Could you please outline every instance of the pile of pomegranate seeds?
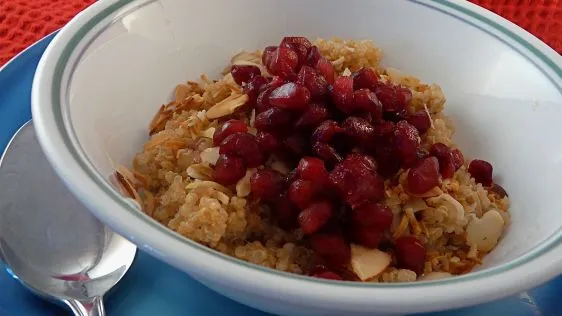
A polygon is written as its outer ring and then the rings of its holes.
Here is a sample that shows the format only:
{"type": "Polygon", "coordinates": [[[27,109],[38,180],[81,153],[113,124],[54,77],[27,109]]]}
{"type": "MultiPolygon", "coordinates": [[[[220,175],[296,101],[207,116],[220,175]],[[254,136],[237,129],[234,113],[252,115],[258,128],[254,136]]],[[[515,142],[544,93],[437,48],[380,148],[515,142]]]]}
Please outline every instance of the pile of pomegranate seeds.
{"type": "MultiPolygon", "coordinates": [[[[220,149],[220,156],[215,167],[214,180],[224,185],[232,185],[245,175],[246,169],[261,166],[273,155],[295,170],[287,176],[267,167],[260,168],[249,178],[252,196],[269,205],[279,225],[286,229],[300,228],[321,262],[322,269],[312,269],[310,275],[337,280],[346,279],[339,271],[350,263],[350,242],[369,248],[377,248],[383,242],[392,245],[394,256],[398,266],[420,273],[424,270],[425,250],[422,241],[413,236],[406,236],[390,241],[387,233],[393,221],[393,214],[382,202],[385,195],[384,180],[393,177],[400,169],[408,170],[405,188],[408,193],[420,196],[438,186],[443,179],[451,178],[464,162],[462,153],[441,143],[433,144],[428,153],[421,148],[421,137],[431,126],[431,120],[427,111],[411,112],[408,106],[413,94],[408,88],[383,81],[373,69],[363,68],[348,76],[336,74],[333,66],[308,39],[301,37],[285,37],[279,46],[265,47],[261,60],[271,76],[265,76],[257,66],[233,66],[231,72],[234,79],[250,97],[247,105],[256,112],[254,127],[258,130],[256,136],[249,133],[247,125],[240,120],[229,120],[216,130],[213,140],[220,149]]],[[[485,161],[473,160],[468,170],[477,181],[488,187],[492,184],[492,166],[485,161]]]]}

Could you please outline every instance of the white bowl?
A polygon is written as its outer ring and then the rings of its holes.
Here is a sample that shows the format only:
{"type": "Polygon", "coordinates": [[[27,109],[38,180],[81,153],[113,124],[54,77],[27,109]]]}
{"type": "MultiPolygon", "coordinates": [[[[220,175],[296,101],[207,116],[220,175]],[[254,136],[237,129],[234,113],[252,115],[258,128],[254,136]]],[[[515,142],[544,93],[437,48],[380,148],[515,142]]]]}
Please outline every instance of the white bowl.
{"type": "Polygon", "coordinates": [[[429,0],[425,1],[311,0],[237,0],[162,0],[158,1],[124,0],[100,0],[69,23],[55,38],[41,60],[33,86],[33,119],[43,148],[59,175],[96,216],[144,250],[186,272],[218,292],[243,303],[270,312],[289,315],[323,315],[421,312],[459,307],[496,299],[531,288],[562,273],[562,191],[562,142],[558,141],[562,130],[562,58],[553,50],[515,25],[466,1],[429,0]],[[146,139],[148,123],[160,104],[169,99],[176,84],[204,73],[216,76],[231,55],[241,49],[259,49],[290,34],[300,34],[311,38],[339,36],[343,38],[372,39],[384,50],[384,63],[441,85],[448,99],[445,111],[456,119],[458,130],[455,140],[471,155],[492,161],[500,181],[511,195],[513,222],[501,243],[486,259],[482,268],[471,274],[446,280],[408,284],[363,284],[317,280],[266,269],[225,256],[186,239],[165,228],[139,211],[108,184],[107,179],[117,163],[127,165],[146,139]]]}

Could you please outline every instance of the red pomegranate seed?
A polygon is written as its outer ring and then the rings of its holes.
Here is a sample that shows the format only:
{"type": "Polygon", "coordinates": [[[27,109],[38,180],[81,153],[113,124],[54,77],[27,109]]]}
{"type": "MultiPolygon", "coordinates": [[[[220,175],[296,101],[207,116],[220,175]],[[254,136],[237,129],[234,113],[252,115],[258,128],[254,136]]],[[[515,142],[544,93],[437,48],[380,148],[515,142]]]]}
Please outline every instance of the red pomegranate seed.
{"type": "Polygon", "coordinates": [[[351,254],[350,248],[342,236],[335,234],[315,234],[310,237],[310,241],[312,249],[319,255],[323,257],[329,263],[333,265],[340,266],[346,265],[349,262],[351,254]]]}
{"type": "Polygon", "coordinates": [[[353,78],[348,76],[339,76],[335,81],[333,85],[332,94],[332,99],[335,105],[343,112],[347,114],[351,113],[354,107],[354,103],[353,78]]]}
{"type": "Polygon", "coordinates": [[[308,180],[318,185],[322,186],[327,184],[329,180],[329,176],[324,164],[324,161],[318,158],[314,157],[303,157],[299,162],[297,168],[297,174],[301,179],[308,180]]]}
{"type": "Polygon", "coordinates": [[[365,146],[370,146],[374,144],[375,138],[375,131],[373,126],[366,120],[358,117],[350,116],[343,121],[342,126],[346,134],[347,135],[354,138],[361,144],[365,146]]]}
{"type": "Polygon", "coordinates": [[[266,132],[258,131],[256,135],[256,140],[261,151],[266,155],[268,155],[276,151],[279,147],[279,143],[277,139],[271,134],[266,132]]]}
{"type": "Polygon", "coordinates": [[[435,187],[439,185],[440,177],[439,168],[439,164],[437,158],[433,157],[429,157],[424,159],[420,164],[410,169],[407,176],[407,183],[406,187],[409,192],[415,194],[421,194],[425,193],[435,187]]]}
{"type": "Polygon", "coordinates": [[[247,125],[243,122],[239,120],[231,119],[222,124],[220,127],[215,130],[213,137],[213,141],[216,146],[220,145],[225,138],[230,135],[236,133],[247,133],[248,129],[247,125]]]}
{"type": "Polygon", "coordinates": [[[250,79],[247,83],[243,85],[243,89],[245,93],[249,96],[249,101],[247,102],[251,107],[255,107],[260,91],[267,85],[268,81],[266,78],[260,75],[261,76],[256,76],[250,79]]]}
{"type": "Polygon", "coordinates": [[[444,144],[440,143],[434,143],[430,148],[430,154],[438,159],[439,163],[440,173],[442,177],[446,179],[454,177],[454,173],[457,169],[454,163],[452,153],[449,147],[444,144]]]}
{"type": "Polygon", "coordinates": [[[329,177],[332,184],[339,192],[341,197],[345,200],[347,204],[353,208],[367,201],[378,201],[384,197],[384,185],[383,181],[376,172],[367,166],[364,161],[357,156],[348,156],[345,160],[336,165],[334,169],[330,173],[329,177]]]}
{"type": "Polygon", "coordinates": [[[327,201],[318,201],[311,204],[300,213],[298,217],[298,221],[302,231],[304,234],[308,235],[312,234],[316,232],[326,224],[332,215],[333,207],[331,203],[327,201]]]}
{"type": "Polygon", "coordinates": [[[377,164],[376,160],[371,157],[371,156],[359,153],[351,153],[345,158],[352,161],[355,165],[355,167],[359,167],[363,169],[369,169],[373,171],[377,171],[377,164]]]}
{"type": "Polygon", "coordinates": [[[299,59],[299,61],[301,64],[305,62],[308,54],[308,50],[312,45],[308,39],[304,37],[285,37],[282,41],[280,46],[288,46],[292,48],[297,54],[299,59]]]}
{"type": "Polygon", "coordinates": [[[390,228],[393,220],[393,215],[390,209],[383,204],[370,202],[367,202],[352,210],[352,219],[356,226],[374,227],[382,231],[390,228]]]}
{"type": "Polygon", "coordinates": [[[471,161],[468,167],[468,171],[477,183],[481,183],[484,186],[491,186],[493,182],[492,176],[493,172],[493,167],[489,162],[482,160],[475,159],[471,161]]]}
{"type": "Polygon", "coordinates": [[[275,201],[279,196],[283,187],[284,179],[282,175],[278,172],[272,169],[268,168],[264,168],[256,171],[250,178],[250,186],[253,196],[267,202],[275,201]]]}
{"type": "Polygon", "coordinates": [[[269,97],[269,102],[271,105],[286,109],[291,109],[304,110],[308,107],[308,103],[310,99],[310,94],[309,90],[305,87],[301,85],[291,82],[289,82],[273,90],[269,97]]]}
{"type": "Polygon", "coordinates": [[[311,275],[314,277],[332,280],[337,280],[342,281],[343,279],[342,277],[335,273],[331,271],[322,271],[324,272],[319,272],[311,275]]]}
{"type": "Polygon", "coordinates": [[[289,199],[283,194],[274,202],[273,207],[273,211],[277,220],[278,225],[282,228],[287,230],[291,230],[298,227],[297,217],[300,211],[289,201],[289,199]]]}
{"type": "Polygon", "coordinates": [[[222,154],[217,161],[214,168],[214,180],[218,183],[226,186],[234,184],[244,176],[246,172],[246,168],[244,162],[241,158],[234,156],[230,156],[222,154]]]}
{"type": "Polygon", "coordinates": [[[311,140],[313,143],[318,142],[328,143],[335,135],[344,131],[335,121],[330,120],[326,120],[319,125],[314,131],[311,136],[311,140]]]}
{"type": "Polygon", "coordinates": [[[451,152],[453,164],[454,164],[456,170],[458,170],[464,163],[464,157],[462,153],[459,149],[453,149],[451,152]]]}
{"type": "Polygon", "coordinates": [[[262,155],[259,147],[256,140],[255,136],[245,133],[235,133],[228,136],[221,142],[220,147],[219,153],[228,155],[233,156],[237,156],[243,159],[248,167],[251,168],[259,166],[262,162],[262,155]]]}
{"type": "Polygon", "coordinates": [[[327,162],[331,164],[335,164],[343,160],[343,159],[340,155],[332,146],[322,142],[317,142],[313,144],[312,149],[315,154],[316,155],[321,158],[327,162]]]}
{"type": "Polygon", "coordinates": [[[273,91],[273,90],[277,89],[274,87],[268,87],[260,92],[257,97],[256,102],[255,109],[258,114],[264,112],[268,110],[272,107],[269,102],[269,97],[273,91]]]}
{"type": "Polygon", "coordinates": [[[277,46],[268,46],[263,50],[262,57],[262,64],[267,67],[271,63],[273,56],[277,49],[277,46]]]}
{"type": "Polygon", "coordinates": [[[270,74],[276,75],[286,79],[292,80],[296,78],[296,70],[299,62],[297,53],[291,48],[286,46],[279,46],[269,59],[269,64],[265,64],[270,74]]]}
{"type": "Polygon", "coordinates": [[[430,118],[426,111],[421,111],[417,112],[410,115],[405,119],[418,130],[420,134],[424,134],[431,126],[431,123],[430,118]]]}
{"type": "Polygon", "coordinates": [[[382,146],[382,147],[377,148],[376,158],[378,166],[377,172],[386,179],[393,176],[400,170],[401,166],[401,160],[396,152],[394,148],[382,146]]]}
{"type": "Polygon", "coordinates": [[[413,236],[402,236],[397,239],[395,243],[395,254],[399,267],[411,270],[415,272],[419,275],[423,272],[424,265],[426,252],[424,247],[420,240],[413,236]]]}
{"type": "Polygon", "coordinates": [[[300,209],[304,209],[309,206],[316,194],[317,190],[317,186],[313,182],[306,180],[299,179],[291,183],[287,191],[287,195],[290,200],[300,209]]]}
{"type": "Polygon", "coordinates": [[[420,147],[421,140],[417,129],[405,121],[401,121],[396,124],[394,132],[394,140],[397,151],[400,156],[405,164],[409,166],[417,161],[417,153],[420,147]]]}
{"type": "Polygon", "coordinates": [[[397,99],[398,102],[404,105],[404,107],[408,106],[412,98],[412,94],[411,90],[405,87],[401,86],[398,86],[394,89],[396,89],[396,93],[397,99]]]}
{"type": "Polygon", "coordinates": [[[376,87],[379,82],[379,79],[376,73],[370,68],[362,68],[353,74],[353,86],[354,90],[365,89],[369,89],[373,91],[376,87]]]}
{"type": "Polygon", "coordinates": [[[321,74],[322,74],[329,84],[334,84],[335,76],[335,71],[333,66],[331,62],[326,59],[322,57],[320,57],[317,62],[315,66],[316,70],[321,74]]]}
{"type": "Polygon", "coordinates": [[[292,116],[290,111],[274,107],[260,113],[256,116],[254,124],[255,128],[261,131],[265,131],[274,133],[280,129],[285,128],[290,124],[292,120],[292,116]]]}
{"type": "Polygon", "coordinates": [[[267,85],[266,87],[268,88],[272,87],[275,88],[279,87],[284,84],[288,82],[284,80],[284,79],[278,76],[273,76],[270,81],[267,85]]]}
{"type": "Polygon", "coordinates": [[[305,128],[316,127],[329,118],[329,113],[326,107],[323,104],[313,103],[309,105],[308,109],[304,112],[302,114],[295,124],[295,127],[300,128],[305,128]]]}
{"type": "Polygon", "coordinates": [[[359,226],[361,227],[356,227],[352,228],[352,239],[357,243],[363,246],[370,248],[377,248],[379,245],[384,235],[382,231],[375,227],[363,227],[359,226]]]}
{"type": "Polygon", "coordinates": [[[359,89],[354,92],[354,107],[370,113],[373,121],[378,123],[382,118],[382,105],[380,101],[376,97],[375,93],[367,89],[359,89]]]}
{"type": "Polygon", "coordinates": [[[261,71],[258,66],[250,65],[233,65],[231,69],[231,73],[235,82],[239,85],[241,85],[244,83],[248,82],[253,77],[261,75],[261,71]]]}
{"type": "Polygon", "coordinates": [[[384,116],[388,119],[401,120],[405,115],[406,106],[407,106],[411,99],[411,92],[406,88],[394,86],[391,84],[380,84],[376,86],[375,92],[377,97],[382,104],[383,108],[384,116]]]}
{"type": "Polygon", "coordinates": [[[317,46],[313,46],[308,50],[307,57],[305,64],[311,66],[315,67],[316,66],[318,62],[322,57],[319,51],[317,46]]]}
{"type": "Polygon", "coordinates": [[[305,65],[300,70],[298,77],[297,83],[307,88],[310,92],[311,98],[314,100],[322,100],[328,93],[328,87],[329,85],[325,78],[321,75],[313,68],[305,65]]]}

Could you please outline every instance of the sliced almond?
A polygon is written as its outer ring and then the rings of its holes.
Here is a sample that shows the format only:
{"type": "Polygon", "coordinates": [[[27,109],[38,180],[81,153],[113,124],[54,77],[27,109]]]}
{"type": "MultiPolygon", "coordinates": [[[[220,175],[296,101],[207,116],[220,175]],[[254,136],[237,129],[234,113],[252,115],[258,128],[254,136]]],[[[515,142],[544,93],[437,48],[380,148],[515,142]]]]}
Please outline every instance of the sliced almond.
{"type": "Polygon", "coordinates": [[[186,169],[186,172],[189,177],[200,180],[208,180],[212,179],[213,169],[208,166],[209,165],[201,164],[193,164],[186,169]]]}
{"type": "Polygon", "coordinates": [[[216,130],[216,128],[214,127],[210,127],[203,131],[202,130],[201,136],[208,138],[213,139],[214,134],[216,130]]]}
{"type": "Polygon", "coordinates": [[[205,149],[204,149],[200,154],[201,161],[209,165],[215,165],[219,157],[219,152],[220,148],[218,147],[213,147],[205,149]]]}
{"type": "Polygon", "coordinates": [[[480,219],[476,219],[470,222],[466,229],[467,237],[467,243],[470,245],[475,245],[479,251],[490,251],[495,247],[504,230],[505,222],[500,213],[496,210],[490,210],[483,215],[480,219]]]}
{"type": "Polygon", "coordinates": [[[247,170],[245,176],[240,179],[237,183],[236,186],[236,193],[238,197],[245,197],[249,195],[251,191],[250,182],[250,178],[256,171],[255,167],[247,170]]]}
{"type": "Polygon", "coordinates": [[[219,102],[214,105],[207,111],[206,116],[209,119],[214,119],[232,114],[233,113],[247,102],[249,98],[246,94],[233,94],[228,97],[220,102],[219,102]]]}
{"type": "Polygon", "coordinates": [[[191,190],[199,188],[211,188],[224,193],[228,195],[232,195],[232,191],[227,188],[215,182],[211,181],[206,181],[196,180],[186,185],[186,190],[191,190]]]}
{"type": "Polygon", "coordinates": [[[183,84],[180,84],[175,87],[174,95],[175,93],[175,98],[176,102],[180,102],[188,97],[191,90],[187,85],[183,84]]]}
{"type": "Polygon", "coordinates": [[[342,74],[342,76],[351,76],[352,73],[350,69],[349,68],[345,68],[345,69],[342,74]]]}
{"type": "Polygon", "coordinates": [[[372,278],[385,270],[389,265],[391,261],[390,255],[377,249],[369,249],[358,245],[352,244],[351,247],[351,265],[354,272],[362,281],[372,278]]]}
{"type": "Polygon", "coordinates": [[[414,197],[415,198],[411,198],[404,206],[403,209],[411,209],[415,212],[421,211],[429,208],[427,204],[424,200],[420,198],[414,197]]]}
{"type": "Polygon", "coordinates": [[[448,194],[441,194],[441,195],[427,199],[427,203],[432,206],[435,207],[443,206],[447,209],[448,217],[451,221],[456,221],[460,220],[464,218],[464,209],[461,203],[448,194]]]}

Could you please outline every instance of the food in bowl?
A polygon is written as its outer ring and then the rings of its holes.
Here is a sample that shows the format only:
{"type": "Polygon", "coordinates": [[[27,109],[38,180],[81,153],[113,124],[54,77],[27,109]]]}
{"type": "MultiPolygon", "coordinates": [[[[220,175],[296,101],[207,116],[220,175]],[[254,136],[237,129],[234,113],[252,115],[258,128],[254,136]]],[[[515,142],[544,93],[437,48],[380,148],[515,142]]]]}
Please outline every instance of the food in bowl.
{"type": "Polygon", "coordinates": [[[329,279],[370,282],[402,282],[443,278],[470,272],[497,245],[509,222],[509,199],[504,189],[493,181],[491,163],[478,159],[468,160],[452,140],[454,125],[444,113],[445,97],[439,85],[428,84],[394,69],[380,66],[382,53],[371,41],[333,40],[318,39],[313,43],[303,37],[285,37],[278,46],[268,46],[263,51],[241,52],[233,57],[219,80],[212,80],[202,74],[200,82],[189,81],[176,86],[174,100],[161,107],[149,126],[150,139],[132,161],[132,171],[120,166],[114,175],[123,194],[135,199],[145,213],[181,235],[236,258],[279,270],[329,279]]]}

